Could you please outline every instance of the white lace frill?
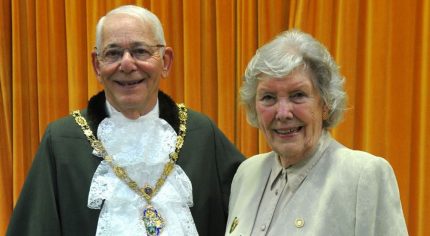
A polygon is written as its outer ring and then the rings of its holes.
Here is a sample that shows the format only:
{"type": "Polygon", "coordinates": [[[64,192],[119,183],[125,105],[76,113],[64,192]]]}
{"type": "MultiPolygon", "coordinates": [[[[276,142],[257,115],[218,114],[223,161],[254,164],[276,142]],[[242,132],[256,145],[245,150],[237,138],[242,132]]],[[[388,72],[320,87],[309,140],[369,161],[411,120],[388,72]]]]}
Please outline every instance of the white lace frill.
{"type": "MultiPolygon", "coordinates": [[[[169,154],[175,150],[176,134],[172,127],[165,121],[153,115],[148,115],[135,120],[130,120],[122,116],[115,116],[103,120],[98,127],[98,136],[107,151],[113,158],[116,164],[125,168],[130,178],[137,182],[141,187],[147,184],[154,186],[169,158],[169,154]]],[[[145,200],[131,189],[113,173],[112,168],[103,160],[98,167],[93,177],[88,198],[88,207],[94,209],[102,208],[99,218],[96,235],[100,236],[135,235],[147,235],[142,218],[144,209],[147,204],[145,200]]],[[[174,169],[160,190],[153,198],[151,203],[165,220],[165,225],[161,235],[198,235],[189,207],[193,205],[191,180],[179,166],[175,165],[174,169]]]]}

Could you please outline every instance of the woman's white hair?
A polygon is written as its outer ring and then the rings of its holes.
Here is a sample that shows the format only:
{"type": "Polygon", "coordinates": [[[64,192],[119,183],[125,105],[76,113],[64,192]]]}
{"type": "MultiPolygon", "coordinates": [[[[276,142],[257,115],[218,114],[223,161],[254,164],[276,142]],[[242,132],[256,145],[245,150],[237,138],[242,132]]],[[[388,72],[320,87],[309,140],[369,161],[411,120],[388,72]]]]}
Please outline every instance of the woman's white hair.
{"type": "Polygon", "coordinates": [[[317,88],[324,103],[329,108],[329,117],[323,123],[323,128],[327,129],[335,126],[342,118],[345,109],[347,97],[343,87],[344,81],[343,77],[339,73],[338,66],[326,48],[319,42],[310,35],[297,30],[290,30],[281,33],[274,39],[257,50],[257,52],[248,64],[245,72],[244,79],[240,92],[240,98],[246,109],[248,122],[254,127],[258,127],[258,121],[255,107],[256,103],[256,91],[259,80],[264,76],[275,79],[287,76],[295,69],[301,67],[311,72],[314,86],[317,88]]]}
{"type": "Polygon", "coordinates": [[[102,34],[103,27],[104,25],[105,17],[116,14],[125,14],[136,17],[140,19],[145,22],[150,22],[150,24],[153,28],[153,31],[158,42],[158,44],[165,45],[165,41],[163,28],[161,23],[157,16],[150,11],[142,7],[137,6],[133,5],[125,5],[114,9],[109,12],[104,16],[100,18],[97,24],[96,29],[96,46],[97,50],[101,50],[102,34]]]}

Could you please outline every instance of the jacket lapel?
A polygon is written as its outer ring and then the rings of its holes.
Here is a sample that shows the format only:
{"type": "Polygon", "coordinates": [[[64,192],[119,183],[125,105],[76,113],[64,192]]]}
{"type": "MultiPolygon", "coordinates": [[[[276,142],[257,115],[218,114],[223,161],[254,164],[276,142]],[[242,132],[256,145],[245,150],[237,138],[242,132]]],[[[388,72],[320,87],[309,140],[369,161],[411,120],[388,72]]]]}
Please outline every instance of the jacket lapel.
{"type": "MultiPolygon", "coordinates": [[[[254,158],[260,158],[261,162],[256,165],[253,165],[251,169],[246,172],[249,173],[255,173],[254,175],[246,176],[246,180],[244,185],[240,187],[243,188],[247,195],[241,194],[237,201],[240,210],[238,210],[239,214],[238,219],[237,229],[234,230],[231,235],[251,235],[254,224],[266,185],[270,175],[274,158],[276,158],[276,154],[272,150],[272,152],[264,154],[261,156],[251,157],[254,158]]],[[[233,222],[229,222],[229,228],[233,222]]],[[[233,218],[237,216],[232,216],[233,218]]]]}

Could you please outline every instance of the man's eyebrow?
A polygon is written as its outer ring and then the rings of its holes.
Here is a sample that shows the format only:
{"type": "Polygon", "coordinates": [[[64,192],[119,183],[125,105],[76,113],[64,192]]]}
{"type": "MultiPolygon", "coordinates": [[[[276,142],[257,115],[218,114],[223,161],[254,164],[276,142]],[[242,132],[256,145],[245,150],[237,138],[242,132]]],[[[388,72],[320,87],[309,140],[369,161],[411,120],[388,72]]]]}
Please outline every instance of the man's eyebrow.
{"type": "Polygon", "coordinates": [[[110,48],[120,48],[120,46],[119,45],[115,43],[112,43],[107,45],[106,44],[105,49],[110,48]]]}

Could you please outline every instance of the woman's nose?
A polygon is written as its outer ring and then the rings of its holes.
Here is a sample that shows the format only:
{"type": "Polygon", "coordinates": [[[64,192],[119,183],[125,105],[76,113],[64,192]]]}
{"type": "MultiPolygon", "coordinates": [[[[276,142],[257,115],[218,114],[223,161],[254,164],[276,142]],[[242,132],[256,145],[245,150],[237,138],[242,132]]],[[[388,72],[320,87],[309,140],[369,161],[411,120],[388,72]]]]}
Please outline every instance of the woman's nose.
{"type": "Polygon", "coordinates": [[[282,100],[281,100],[279,101],[278,101],[276,109],[276,119],[281,120],[293,119],[293,114],[292,110],[293,106],[290,102],[282,100]]]}

